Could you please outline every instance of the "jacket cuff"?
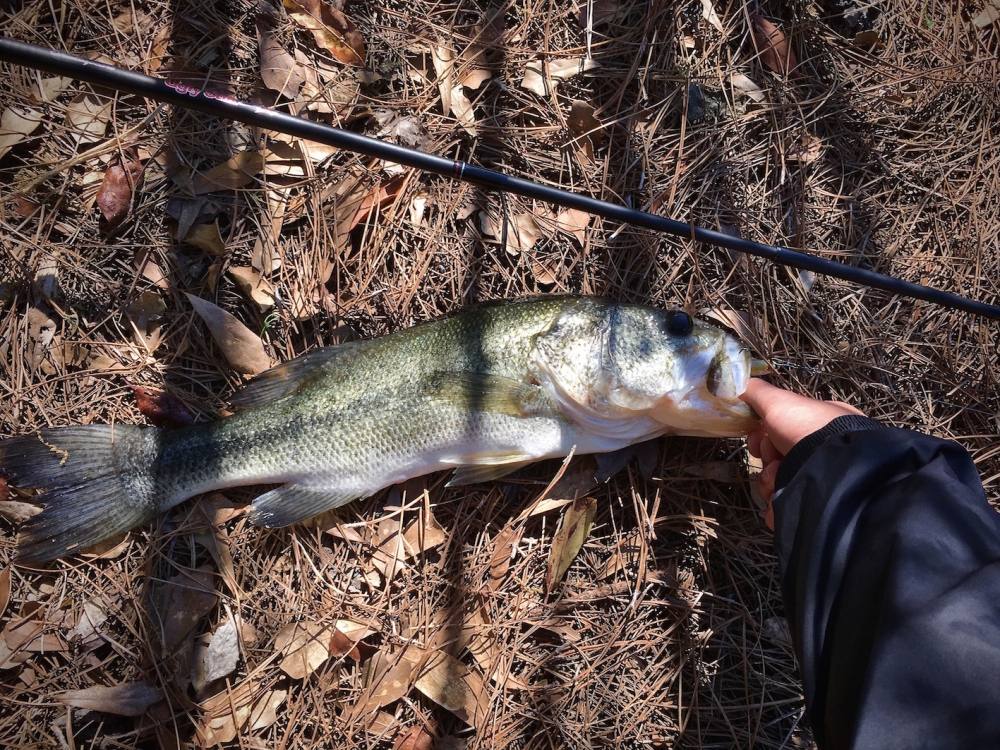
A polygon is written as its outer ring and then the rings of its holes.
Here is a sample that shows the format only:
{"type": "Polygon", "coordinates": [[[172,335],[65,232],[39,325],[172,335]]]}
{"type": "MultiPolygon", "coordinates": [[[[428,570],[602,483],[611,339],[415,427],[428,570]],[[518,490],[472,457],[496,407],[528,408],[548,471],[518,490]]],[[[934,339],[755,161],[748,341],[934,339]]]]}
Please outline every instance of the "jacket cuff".
{"type": "Polygon", "coordinates": [[[787,455],[783,458],[776,478],[775,487],[780,489],[789,482],[818,447],[827,439],[834,436],[850,432],[866,430],[891,429],[889,427],[870,418],[858,415],[845,415],[834,419],[823,427],[807,436],[794,445],[787,455]]]}

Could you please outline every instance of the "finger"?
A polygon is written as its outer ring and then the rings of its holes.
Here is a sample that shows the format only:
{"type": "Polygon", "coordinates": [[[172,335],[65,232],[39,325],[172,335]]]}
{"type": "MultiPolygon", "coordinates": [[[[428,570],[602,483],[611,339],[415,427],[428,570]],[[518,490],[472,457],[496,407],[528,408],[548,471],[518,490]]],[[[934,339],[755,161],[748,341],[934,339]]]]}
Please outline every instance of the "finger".
{"type": "Polygon", "coordinates": [[[831,403],[847,410],[857,415],[862,416],[866,416],[861,410],[854,406],[845,402],[839,401],[831,401],[831,403]]]}
{"type": "Polygon", "coordinates": [[[748,436],[748,443],[747,445],[749,454],[757,458],[761,458],[761,450],[762,432],[759,430],[753,430],[748,436]]]}
{"type": "Polygon", "coordinates": [[[758,476],[758,486],[761,497],[769,504],[773,496],[777,474],[780,467],[780,461],[775,461],[765,466],[758,476]]]}
{"type": "Polygon", "coordinates": [[[766,466],[780,459],[782,455],[774,445],[770,438],[766,435],[761,439],[760,446],[760,457],[765,466],[766,466]]]}
{"type": "Polygon", "coordinates": [[[776,398],[781,399],[782,390],[759,378],[750,378],[744,393],[739,397],[747,404],[762,418],[766,418],[770,406],[776,398]]]}
{"type": "Polygon", "coordinates": [[[760,515],[762,521],[769,530],[773,532],[774,530],[774,516],[773,503],[769,500],[764,508],[761,510],[760,515]]]}

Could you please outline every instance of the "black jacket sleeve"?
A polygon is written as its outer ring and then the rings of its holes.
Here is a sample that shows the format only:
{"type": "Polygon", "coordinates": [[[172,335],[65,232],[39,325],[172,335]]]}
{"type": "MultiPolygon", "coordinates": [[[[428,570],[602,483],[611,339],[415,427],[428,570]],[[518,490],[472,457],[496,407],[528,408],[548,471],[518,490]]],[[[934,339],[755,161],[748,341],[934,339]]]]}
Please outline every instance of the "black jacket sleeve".
{"type": "Polygon", "coordinates": [[[989,506],[972,460],[960,445],[857,417],[841,417],[796,445],[780,465],[774,499],[776,538],[785,607],[804,683],[807,709],[820,750],[855,748],[1000,748],[1000,515],[989,506]]]}

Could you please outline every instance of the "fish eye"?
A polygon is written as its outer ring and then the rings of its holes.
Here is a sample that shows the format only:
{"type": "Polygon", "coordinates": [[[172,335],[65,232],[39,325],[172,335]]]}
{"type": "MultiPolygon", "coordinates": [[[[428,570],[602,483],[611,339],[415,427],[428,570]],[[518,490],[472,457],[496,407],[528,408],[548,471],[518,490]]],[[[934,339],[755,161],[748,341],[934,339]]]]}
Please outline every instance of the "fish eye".
{"type": "Polygon", "coordinates": [[[693,330],[694,322],[690,315],[682,311],[673,311],[668,314],[666,322],[666,331],[672,335],[679,336],[689,336],[693,330]]]}

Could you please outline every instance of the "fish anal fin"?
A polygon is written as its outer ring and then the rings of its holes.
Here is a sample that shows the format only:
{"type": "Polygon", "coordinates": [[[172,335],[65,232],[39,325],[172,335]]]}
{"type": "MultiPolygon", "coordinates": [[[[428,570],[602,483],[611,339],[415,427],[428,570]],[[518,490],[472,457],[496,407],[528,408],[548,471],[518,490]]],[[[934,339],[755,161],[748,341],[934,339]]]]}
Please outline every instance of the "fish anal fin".
{"type": "Polygon", "coordinates": [[[268,528],[279,528],[303,521],[318,514],[347,504],[361,497],[356,491],[347,491],[335,488],[316,487],[291,484],[286,484],[261,495],[254,500],[250,508],[249,521],[255,525],[268,528]]]}
{"type": "Polygon", "coordinates": [[[430,376],[425,386],[425,393],[436,399],[476,412],[492,412],[516,417],[545,416],[555,415],[555,407],[548,395],[541,387],[521,382],[511,378],[486,373],[439,371],[430,376]]]}
{"type": "Polygon", "coordinates": [[[451,478],[447,483],[446,487],[457,487],[496,480],[532,463],[533,459],[496,464],[473,464],[461,466],[456,468],[451,478]]]}
{"type": "Polygon", "coordinates": [[[245,408],[264,405],[293,394],[299,391],[321,376],[332,365],[349,357],[365,342],[350,342],[343,344],[324,347],[282,363],[258,375],[247,383],[231,397],[230,404],[236,408],[245,408]]]}

